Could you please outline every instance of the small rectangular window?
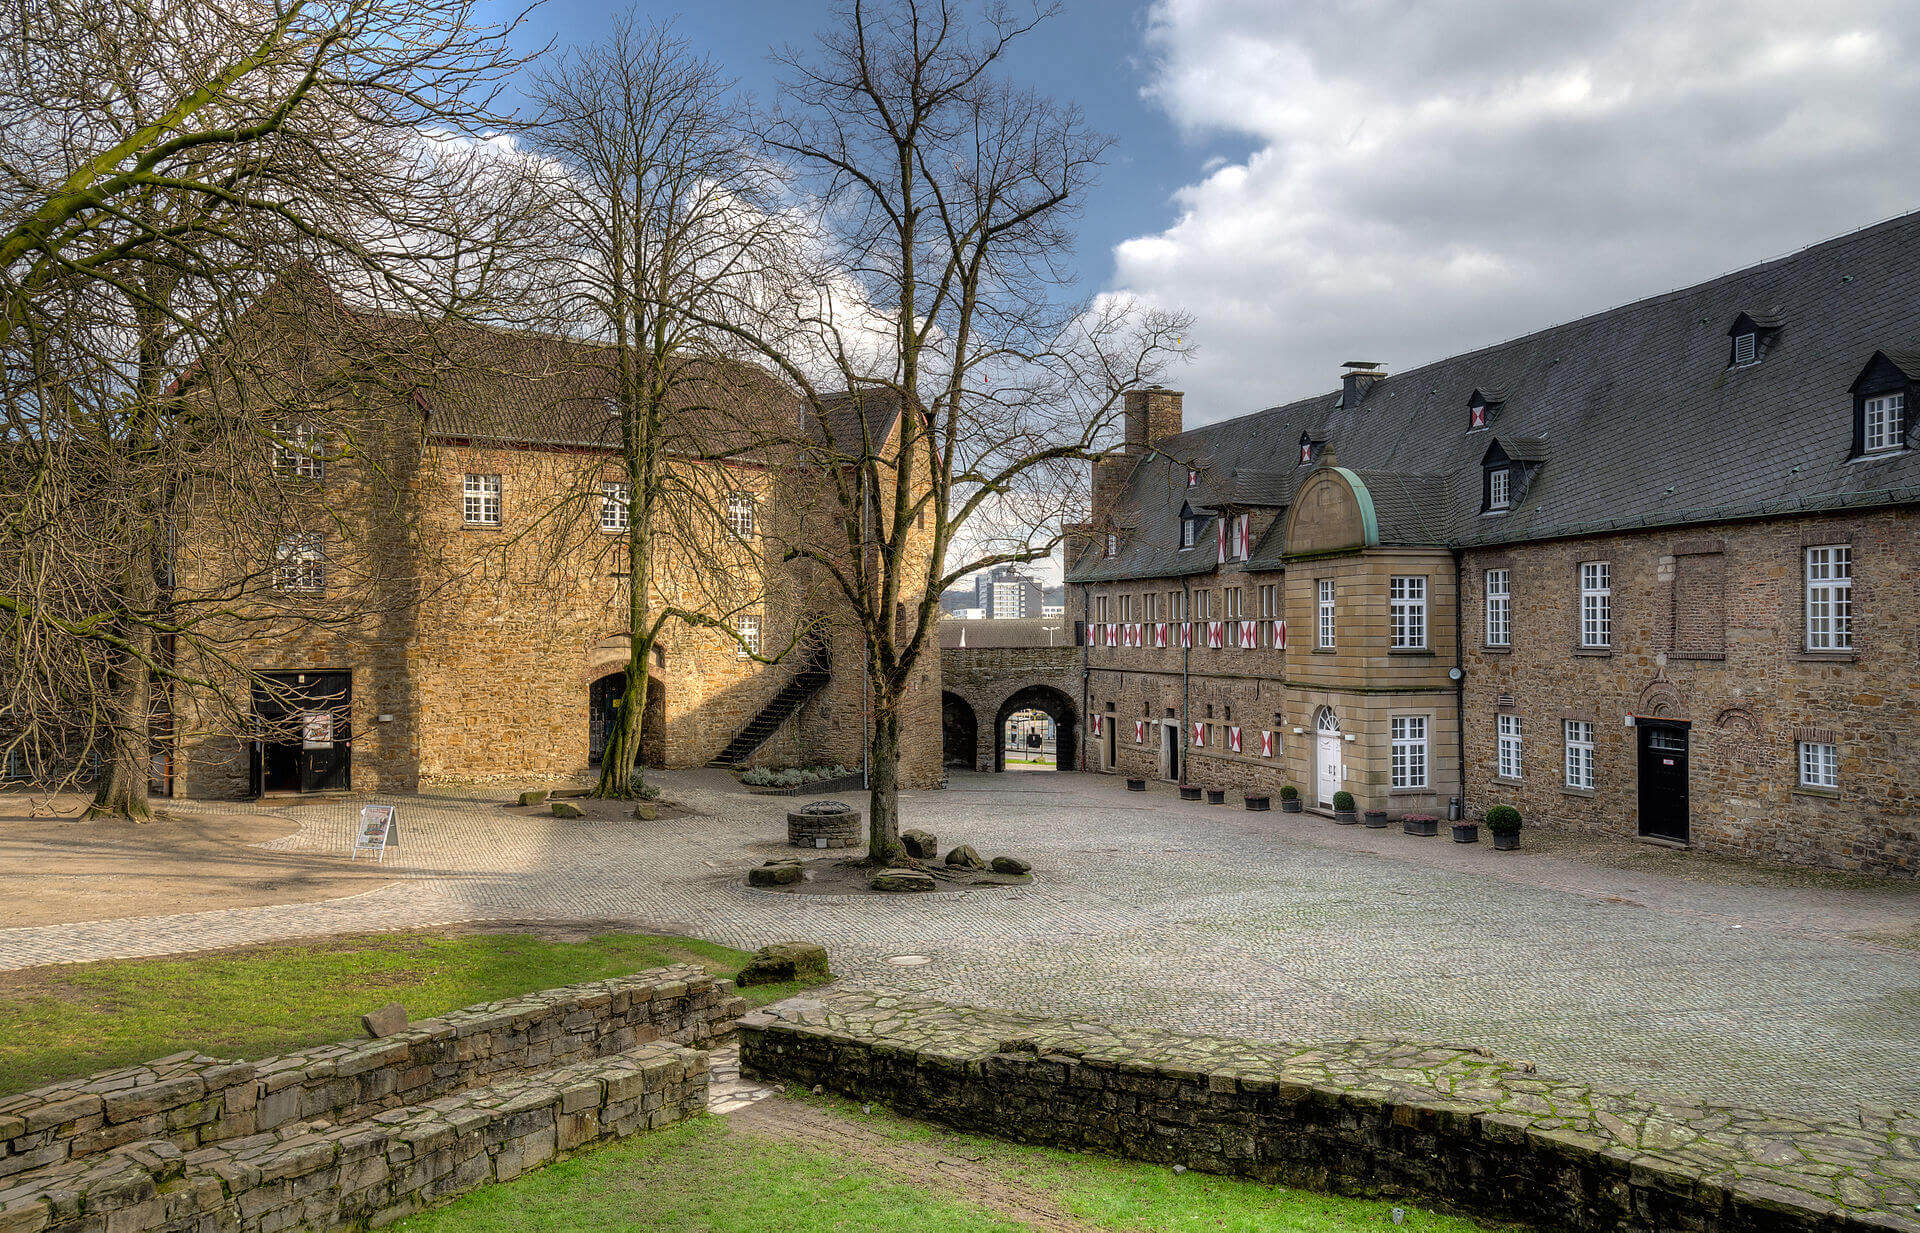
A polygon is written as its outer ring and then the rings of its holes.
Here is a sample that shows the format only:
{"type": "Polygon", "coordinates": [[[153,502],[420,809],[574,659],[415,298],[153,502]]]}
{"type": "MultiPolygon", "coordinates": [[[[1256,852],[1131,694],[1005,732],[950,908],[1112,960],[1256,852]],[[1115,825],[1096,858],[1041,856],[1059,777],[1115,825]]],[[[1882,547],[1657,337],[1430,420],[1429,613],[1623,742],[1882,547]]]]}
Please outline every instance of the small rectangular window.
{"type": "Polygon", "coordinates": [[[1277,584],[1263,584],[1258,588],[1259,617],[1263,619],[1269,619],[1279,616],[1279,611],[1277,605],[1277,584]]]}
{"type": "Polygon", "coordinates": [[[1500,778],[1517,780],[1521,778],[1522,764],[1522,744],[1520,716],[1500,713],[1497,717],[1497,774],[1500,778]]]}
{"type": "Polygon", "coordinates": [[[1851,649],[1851,550],[1849,545],[1810,547],[1805,552],[1806,646],[1809,651],[1843,651],[1851,649]]]}
{"type": "Polygon", "coordinates": [[[1595,784],[1594,761],[1593,724],[1589,721],[1565,720],[1564,725],[1565,755],[1565,785],[1571,789],[1592,790],[1595,784]]]}
{"type": "Polygon", "coordinates": [[[1493,510],[1507,510],[1510,506],[1510,488],[1511,476],[1509,468],[1500,467],[1492,469],[1488,472],[1488,509],[1493,510]]]}
{"type": "Polygon", "coordinates": [[[1742,365],[1752,363],[1757,357],[1757,340],[1755,334],[1748,332],[1736,336],[1734,342],[1734,365],[1742,365]]]}
{"type": "Polygon", "coordinates": [[[297,534],[284,538],[276,548],[273,589],[283,592],[319,592],[325,589],[325,563],[323,538],[317,534],[297,534]]]}
{"type": "Polygon", "coordinates": [[[1904,446],[1904,393],[1893,393],[1865,399],[1863,411],[1863,451],[1870,454],[1895,450],[1904,446]]]}
{"type": "Polygon", "coordinates": [[[1193,619],[1197,621],[1208,621],[1212,619],[1211,590],[1198,590],[1193,593],[1193,619]]]}
{"type": "Polygon", "coordinates": [[[1391,646],[1396,649],[1425,649],[1427,645],[1425,577],[1392,577],[1390,581],[1390,606],[1391,646]]]}
{"type": "Polygon", "coordinates": [[[729,495],[727,502],[727,521],[729,529],[735,536],[744,539],[753,537],[756,529],[755,500],[752,494],[737,492],[729,495]]]}
{"type": "Polygon", "coordinates": [[[1117,534],[1110,533],[1105,536],[1105,555],[1110,558],[1117,556],[1117,534]]]}
{"type": "Polygon", "coordinates": [[[1177,591],[1172,591],[1167,594],[1170,620],[1177,622],[1185,620],[1185,592],[1177,591]]]}
{"type": "Polygon", "coordinates": [[[1318,600],[1317,607],[1318,647],[1322,649],[1332,649],[1335,645],[1335,585],[1333,579],[1322,579],[1317,582],[1318,600]]]}
{"type": "Polygon", "coordinates": [[[463,512],[465,522],[470,525],[501,525],[501,475],[465,474],[463,488],[463,512]]]}
{"type": "Polygon", "coordinates": [[[325,463],[321,455],[323,438],[318,428],[305,420],[288,420],[275,425],[274,467],[277,472],[286,477],[317,481],[324,479],[325,463]]]}
{"type": "Polygon", "coordinates": [[[608,532],[623,532],[629,529],[630,488],[626,481],[606,481],[601,483],[600,528],[608,532]]]}
{"type": "Polygon", "coordinates": [[[1224,618],[1228,624],[1225,631],[1226,644],[1231,647],[1240,647],[1239,624],[1242,613],[1242,587],[1230,587],[1225,589],[1225,605],[1224,618]]]}
{"type": "Polygon", "coordinates": [[[761,635],[760,618],[758,614],[739,614],[734,619],[734,627],[742,645],[736,649],[737,658],[746,658],[761,653],[761,635]]]}
{"type": "Polygon", "coordinates": [[[1837,746],[1829,743],[1798,742],[1799,764],[1799,782],[1802,787],[1825,789],[1835,789],[1839,788],[1837,746]]]}
{"type": "Polygon", "coordinates": [[[1485,616],[1485,644],[1494,647],[1506,647],[1511,645],[1511,596],[1509,571],[1503,568],[1486,570],[1485,577],[1486,611],[1485,616]]]}
{"type": "Polygon", "coordinates": [[[1581,590],[1581,620],[1580,645],[1584,648],[1609,648],[1611,644],[1610,581],[1610,564],[1604,561],[1582,563],[1580,568],[1581,590]]]}
{"type": "Polygon", "coordinates": [[[1198,520],[1191,518],[1184,518],[1181,522],[1181,539],[1180,546],[1182,550],[1191,549],[1197,543],[1198,525],[1198,520]]]}
{"type": "Polygon", "coordinates": [[[1095,613],[1095,619],[1097,623],[1106,624],[1110,622],[1110,597],[1105,594],[1094,597],[1095,613]]]}
{"type": "Polygon", "coordinates": [[[1391,718],[1391,780],[1393,789],[1419,789],[1428,787],[1427,717],[1423,716],[1396,716],[1391,718]]]}

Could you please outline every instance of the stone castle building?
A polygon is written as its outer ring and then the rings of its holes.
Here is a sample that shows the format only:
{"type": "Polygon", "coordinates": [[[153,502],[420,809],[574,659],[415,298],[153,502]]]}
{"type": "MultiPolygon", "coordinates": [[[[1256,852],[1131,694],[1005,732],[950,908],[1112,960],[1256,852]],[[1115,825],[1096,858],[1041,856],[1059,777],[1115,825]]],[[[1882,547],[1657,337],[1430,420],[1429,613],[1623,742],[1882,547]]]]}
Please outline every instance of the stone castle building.
{"type": "MultiPolygon", "coordinates": [[[[293,620],[244,627],[231,654],[274,684],[252,690],[256,741],[240,739],[226,699],[184,691],[174,699],[163,789],[175,795],[214,796],[343,789],[406,792],[441,783],[515,783],[582,776],[596,767],[628,658],[627,502],[608,351],[577,341],[503,330],[455,329],[425,347],[389,349],[378,381],[338,373],[341,349],[302,367],[321,399],[351,388],[354,404],[326,422],[350,427],[354,449],[297,448],[317,433],[293,418],[274,425],[270,464],[295,480],[249,603],[286,605],[293,620]]],[[[654,646],[640,758],[651,766],[862,763],[867,727],[863,644],[844,602],[786,551],[820,514],[820,470],[790,450],[714,447],[721,436],[775,438],[805,424],[800,399],[760,369],[719,365],[675,425],[689,444],[672,462],[681,499],[654,547],[664,560],[652,600],[705,615],[713,626],[669,619],[654,646]]],[[[222,563],[254,553],[261,534],[204,503],[179,531],[180,585],[229,576],[222,563]]],[[[938,651],[931,647],[903,729],[902,785],[933,786],[941,775],[938,728],[913,716],[938,708],[938,651]]]]}
{"type": "Polygon", "coordinates": [[[1909,775],[1920,775],[1920,441],[1910,428],[1920,367],[1920,214],[1905,216],[1752,268],[1402,373],[1350,362],[1337,391],[1187,430],[1180,393],[1152,388],[1128,396],[1125,451],[1095,467],[1092,522],[1069,529],[1070,617],[1086,624],[1082,701],[1086,768],[1260,793],[1295,784],[1310,809],[1327,810],[1343,790],[1364,810],[1445,815],[1456,798],[1468,817],[1511,803],[1529,820],[1802,863],[1910,874],[1920,871],[1920,820],[1909,775]]]}

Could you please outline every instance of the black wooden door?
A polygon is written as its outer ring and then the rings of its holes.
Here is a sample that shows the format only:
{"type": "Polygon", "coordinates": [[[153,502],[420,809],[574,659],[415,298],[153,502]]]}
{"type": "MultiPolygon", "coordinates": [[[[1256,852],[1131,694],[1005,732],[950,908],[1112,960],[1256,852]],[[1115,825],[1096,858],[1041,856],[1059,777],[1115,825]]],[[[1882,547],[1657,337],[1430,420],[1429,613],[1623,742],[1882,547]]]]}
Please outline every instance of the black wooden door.
{"type": "Polygon", "coordinates": [[[1640,720],[1637,726],[1639,744],[1638,765],[1639,833],[1643,836],[1687,842],[1689,838],[1689,803],[1688,780],[1689,732],[1685,726],[1640,720]]]}
{"type": "Polygon", "coordinates": [[[267,792],[348,790],[351,782],[351,675],[346,672],[278,672],[262,674],[268,681],[254,688],[254,709],[261,728],[258,789],[267,792]]]}

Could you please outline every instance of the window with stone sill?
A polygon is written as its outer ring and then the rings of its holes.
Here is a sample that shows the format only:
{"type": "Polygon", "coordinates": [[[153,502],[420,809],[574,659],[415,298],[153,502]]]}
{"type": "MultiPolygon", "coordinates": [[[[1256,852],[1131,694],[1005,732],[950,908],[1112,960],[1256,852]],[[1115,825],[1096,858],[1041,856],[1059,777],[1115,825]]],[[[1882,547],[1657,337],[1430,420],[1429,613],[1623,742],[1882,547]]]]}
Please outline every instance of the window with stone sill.
{"type": "Polygon", "coordinates": [[[276,547],[273,581],[274,590],[287,593],[316,593],[324,591],[326,574],[323,538],[317,534],[297,534],[286,537],[276,547]]]}
{"type": "Polygon", "coordinates": [[[1426,578],[1417,576],[1391,578],[1389,598],[1391,645],[1393,649],[1414,650],[1427,648],[1426,601],[1426,578]]]}
{"type": "Polygon", "coordinates": [[[499,526],[502,520],[502,507],[501,502],[502,484],[501,475],[467,473],[463,480],[463,518],[468,525],[487,526],[499,526]]]}
{"type": "Polygon", "coordinates": [[[742,644],[736,647],[736,658],[746,659],[761,652],[761,623],[759,614],[741,614],[734,617],[734,629],[742,644]]]}
{"type": "Polygon", "coordinates": [[[1565,750],[1564,783],[1567,788],[1590,792],[1595,787],[1594,728],[1592,721],[1563,720],[1565,750]]]}
{"type": "Polygon", "coordinates": [[[623,532],[629,529],[630,488],[626,481],[603,481],[601,485],[600,528],[608,532],[623,532]]]}
{"type": "Polygon", "coordinates": [[[1806,650],[1816,652],[1844,652],[1852,649],[1851,624],[1851,549],[1848,544],[1808,547],[1805,552],[1805,600],[1806,650]]]}
{"type": "Polygon", "coordinates": [[[1500,713],[1497,717],[1497,774],[1500,778],[1518,780],[1522,774],[1522,741],[1520,716],[1500,713]]]}
{"type": "Polygon", "coordinates": [[[737,492],[729,495],[727,501],[727,521],[729,529],[736,537],[743,539],[751,538],[756,533],[756,508],[755,499],[751,493],[737,492]]]}
{"type": "Polygon", "coordinates": [[[1391,718],[1391,787],[1397,791],[1428,788],[1428,726],[1426,716],[1396,716],[1391,718]]]}
{"type": "Polygon", "coordinates": [[[1799,783],[1802,788],[1831,791],[1839,789],[1837,746],[1830,743],[1801,741],[1797,743],[1799,770],[1799,783]]]}
{"type": "Polygon", "coordinates": [[[1511,624],[1512,610],[1511,581],[1509,569],[1488,569],[1485,573],[1485,644],[1490,647],[1509,647],[1511,643],[1511,624]]]}
{"type": "Polygon", "coordinates": [[[1611,646],[1610,577],[1610,563],[1605,561],[1583,562],[1580,567],[1581,611],[1580,646],[1584,649],[1607,649],[1611,646]]]}

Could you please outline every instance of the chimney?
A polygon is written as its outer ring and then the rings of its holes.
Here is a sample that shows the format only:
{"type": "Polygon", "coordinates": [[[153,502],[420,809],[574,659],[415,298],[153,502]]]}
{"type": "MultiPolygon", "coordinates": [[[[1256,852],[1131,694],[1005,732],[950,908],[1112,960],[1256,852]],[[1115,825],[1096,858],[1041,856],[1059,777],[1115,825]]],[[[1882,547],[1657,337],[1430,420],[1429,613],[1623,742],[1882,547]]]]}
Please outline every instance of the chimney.
{"type": "Polygon", "coordinates": [[[1124,393],[1125,420],[1125,453],[1132,455],[1144,454],[1183,429],[1183,393],[1153,385],[1143,389],[1129,390],[1124,393]]]}
{"type": "Polygon", "coordinates": [[[1373,385],[1387,376],[1381,363],[1368,361],[1349,361],[1343,363],[1342,390],[1339,406],[1345,408],[1361,405],[1373,385]]]}

